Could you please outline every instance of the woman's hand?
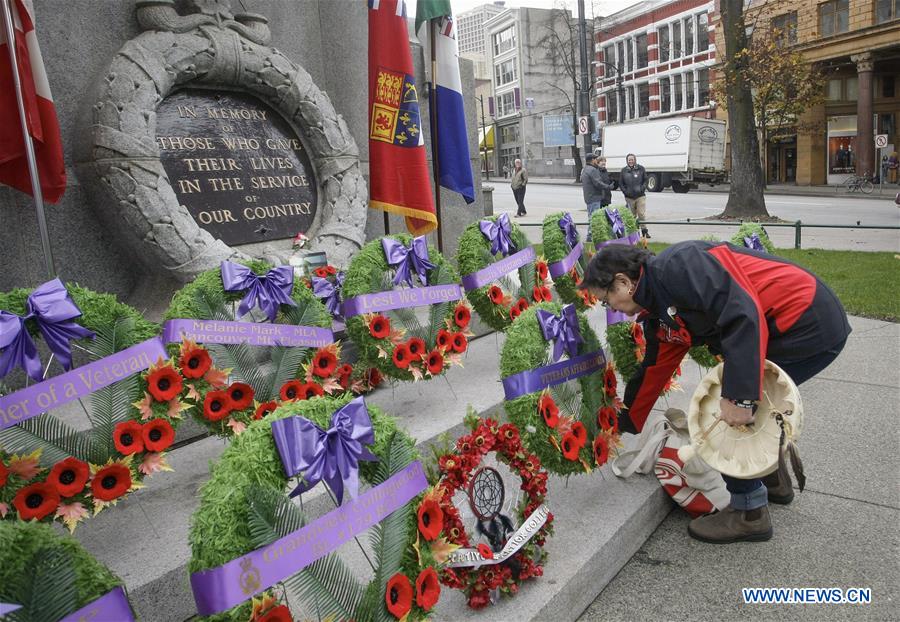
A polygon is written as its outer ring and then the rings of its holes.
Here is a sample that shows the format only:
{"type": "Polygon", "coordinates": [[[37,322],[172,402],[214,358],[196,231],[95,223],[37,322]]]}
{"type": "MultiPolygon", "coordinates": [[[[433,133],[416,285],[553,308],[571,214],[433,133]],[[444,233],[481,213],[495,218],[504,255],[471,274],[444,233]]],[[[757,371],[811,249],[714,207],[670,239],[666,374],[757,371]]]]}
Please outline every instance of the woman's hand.
{"type": "Polygon", "coordinates": [[[720,409],[722,418],[728,425],[733,427],[753,423],[755,416],[752,408],[743,408],[735,405],[728,399],[722,398],[720,401],[720,409]]]}

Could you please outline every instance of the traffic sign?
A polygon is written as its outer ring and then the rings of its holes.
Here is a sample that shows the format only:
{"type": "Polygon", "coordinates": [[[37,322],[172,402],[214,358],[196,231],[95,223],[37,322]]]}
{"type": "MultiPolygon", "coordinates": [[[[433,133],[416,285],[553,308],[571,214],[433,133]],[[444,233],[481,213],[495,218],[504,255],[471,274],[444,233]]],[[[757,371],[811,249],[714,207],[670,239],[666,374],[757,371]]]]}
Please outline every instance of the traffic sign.
{"type": "Polygon", "coordinates": [[[590,125],[588,116],[581,116],[578,120],[579,135],[585,135],[590,133],[590,125]]]}
{"type": "Polygon", "coordinates": [[[875,146],[880,149],[886,147],[888,143],[888,135],[886,134],[875,135],[875,146]]]}

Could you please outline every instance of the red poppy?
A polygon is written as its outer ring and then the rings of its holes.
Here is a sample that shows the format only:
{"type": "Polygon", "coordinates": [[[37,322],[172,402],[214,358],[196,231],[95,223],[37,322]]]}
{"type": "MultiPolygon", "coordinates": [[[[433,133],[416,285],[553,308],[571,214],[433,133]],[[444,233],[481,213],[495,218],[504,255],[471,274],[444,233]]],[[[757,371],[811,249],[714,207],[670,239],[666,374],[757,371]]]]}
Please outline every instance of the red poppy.
{"type": "Polygon", "coordinates": [[[455,308],[454,315],[454,320],[457,326],[461,329],[465,329],[469,325],[471,318],[471,313],[468,307],[464,304],[460,304],[455,308]]]}
{"type": "Polygon", "coordinates": [[[372,388],[376,387],[382,383],[383,377],[381,373],[378,369],[373,367],[374,368],[369,368],[366,374],[366,380],[368,385],[372,388]]]}
{"type": "Polygon", "coordinates": [[[291,380],[284,383],[280,389],[279,393],[282,400],[287,401],[292,401],[297,399],[301,392],[304,384],[297,380],[291,380]]]}
{"type": "Polygon", "coordinates": [[[397,573],[389,579],[386,589],[385,598],[387,609],[392,615],[398,619],[402,618],[410,611],[412,603],[412,594],[413,590],[409,580],[403,573],[397,573]]]}
{"type": "Polygon", "coordinates": [[[128,455],[140,452],[144,450],[142,434],[142,427],[140,423],[136,421],[125,421],[117,424],[114,429],[113,434],[114,445],[117,450],[124,455],[128,455]]]}
{"type": "Polygon", "coordinates": [[[561,444],[563,455],[566,459],[573,461],[577,460],[579,452],[583,445],[579,443],[578,438],[571,431],[563,436],[561,444]]]}
{"type": "Polygon", "coordinates": [[[606,437],[602,435],[598,435],[595,439],[593,445],[593,453],[595,461],[598,466],[602,466],[608,461],[609,455],[609,446],[606,437]]]}
{"type": "Polygon", "coordinates": [[[533,300],[536,302],[541,302],[543,299],[543,294],[541,288],[537,286],[536,285],[533,289],[532,296],[533,294],[533,300]]]}
{"type": "Polygon", "coordinates": [[[147,376],[148,390],[155,400],[162,402],[167,402],[177,396],[182,390],[182,376],[170,365],[165,365],[156,369],[147,376]]]}
{"type": "Polygon", "coordinates": [[[170,423],[165,419],[159,418],[150,421],[142,426],[142,437],[145,449],[152,452],[160,452],[165,450],[173,443],[175,434],[174,430],[170,423]]]}
{"type": "Polygon", "coordinates": [[[253,420],[258,420],[263,418],[272,413],[279,406],[278,402],[272,400],[258,405],[253,416],[253,420]]]}
{"type": "Polygon", "coordinates": [[[330,265],[326,265],[325,268],[328,275],[331,276],[336,275],[337,271],[335,267],[330,265]]]}
{"type": "Polygon", "coordinates": [[[465,335],[461,333],[454,333],[452,341],[452,347],[455,352],[460,353],[464,352],[467,348],[467,339],[465,335]]]}
{"type": "Polygon", "coordinates": [[[253,388],[248,384],[239,382],[235,382],[230,385],[227,390],[228,395],[231,402],[231,409],[237,411],[243,410],[251,406],[253,402],[254,392],[253,388]]]}
{"type": "Polygon", "coordinates": [[[330,377],[337,367],[338,361],[334,353],[325,349],[318,350],[313,358],[312,365],[313,373],[321,378],[326,378],[330,377]]]}
{"type": "Polygon", "coordinates": [[[612,366],[607,366],[604,376],[604,386],[607,397],[616,397],[617,381],[614,370],[612,366]]]}
{"type": "Polygon", "coordinates": [[[386,317],[382,315],[376,315],[370,320],[369,327],[369,331],[372,337],[376,339],[384,339],[389,337],[391,329],[390,324],[390,320],[386,317]]]}
{"type": "Polygon", "coordinates": [[[53,466],[46,481],[53,486],[61,497],[71,497],[81,492],[84,488],[89,478],[89,469],[88,464],[73,457],[68,457],[53,466]]]}
{"type": "Polygon", "coordinates": [[[205,396],[203,407],[203,417],[209,421],[213,422],[221,420],[228,416],[231,411],[231,402],[227,392],[219,390],[217,391],[211,391],[205,396]]]}
{"type": "Polygon", "coordinates": [[[60,501],[60,494],[53,485],[47,482],[37,482],[21,488],[14,497],[13,503],[21,520],[42,519],[56,510],[60,501]]]}
{"type": "Polygon", "coordinates": [[[426,360],[427,369],[432,375],[436,375],[442,371],[444,363],[444,357],[442,351],[438,349],[436,349],[430,352],[426,360]]]}
{"type": "Polygon", "coordinates": [[[407,369],[412,361],[412,357],[406,344],[400,344],[395,347],[392,358],[395,366],[401,369],[407,369]]]}
{"type": "Polygon", "coordinates": [[[443,527],[443,513],[438,503],[434,499],[426,498],[418,508],[418,527],[426,541],[433,541],[438,537],[443,527]]]}
{"type": "Polygon", "coordinates": [[[587,438],[587,432],[583,423],[579,422],[575,422],[571,428],[571,432],[576,438],[579,444],[582,448],[586,442],[587,438]]]}
{"type": "Polygon", "coordinates": [[[536,265],[536,269],[538,277],[542,282],[548,278],[548,265],[544,262],[538,262],[536,265]]]}
{"type": "Polygon", "coordinates": [[[416,604],[427,612],[439,601],[441,589],[437,573],[434,568],[429,566],[420,573],[416,581],[416,604]]]}
{"type": "Polygon", "coordinates": [[[257,618],[257,622],[293,622],[294,620],[289,608],[285,605],[279,605],[267,611],[264,615],[257,618]]]}
{"type": "Polygon", "coordinates": [[[96,472],[91,482],[91,487],[94,498],[103,501],[111,501],[120,497],[126,493],[132,486],[132,479],[130,470],[125,466],[118,463],[114,463],[103,467],[96,472]]]}
{"type": "Polygon", "coordinates": [[[545,286],[541,286],[542,297],[544,301],[552,301],[553,297],[552,293],[549,287],[545,286]]]}
{"type": "Polygon", "coordinates": [[[322,386],[312,382],[301,385],[297,399],[300,400],[307,400],[315,397],[324,395],[324,390],[322,386]]]}
{"type": "Polygon", "coordinates": [[[513,320],[517,319],[521,314],[521,310],[519,309],[518,305],[515,305],[510,308],[509,313],[510,319],[513,320]]]}
{"type": "Polygon", "coordinates": [[[316,277],[322,278],[326,278],[329,274],[327,270],[327,267],[319,267],[314,269],[314,273],[316,277]]]}
{"type": "Polygon", "coordinates": [[[645,339],[642,327],[639,323],[635,322],[632,325],[632,335],[634,340],[637,345],[645,345],[645,339]]]}
{"type": "Polygon", "coordinates": [[[490,287],[488,291],[488,295],[492,303],[497,304],[502,304],[504,296],[502,289],[495,285],[490,287]]]}
{"type": "Polygon", "coordinates": [[[405,344],[409,352],[412,361],[418,361],[422,359],[426,351],[425,341],[417,337],[412,337],[405,344]]]}
{"type": "Polygon", "coordinates": [[[436,339],[436,344],[440,349],[446,350],[452,347],[452,333],[444,329],[439,329],[436,339]]]}
{"type": "Polygon", "coordinates": [[[0,459],[0,487],[4,486],[8,480],[9,470],[4,463],[0,459]]]}
{"type": "Polygon", "coordinates": [[[539,400],[539,411],[546,425],[551,428],[556,428],[559,421],[559,410],[553,399],[550,395],[543,395],[539,400]]]}
{"type": "Polygon", "coordinates": [[[606,406],[599,408],[598,415],[598,423],[603,431],[611,431],[614,433],[618,431],[618,422],[616,410],[613,407],[606,406]]]}
{"type": "Polygon", "coordinates": [[[483,543],[477,545],[477,549],[481,556],[486,559],[493,559],[494,555],[493,550],[487,545],[483,543]]]}
{"type": "Polygon", "coordinates": [[[347,390],[349,387],[353,370],[351,365],[347,364],[343,364],[337,371],[338,382],[344,390],[347,390]]]}
{"type": "Polygon", "coordinates": [[[179,361],[179,367],[183,375],[188,378],[195,379],[201,378],[210,369],[212,362],[209,353],[205,348],[195,346],[183,349],[179,361]]]}
{"type": "Polygon", "coordinates": [[[523,312],[529,308],[529,302],[523,297],[518,300],[517,305],[518,308],[520,312],[523,312]]]}

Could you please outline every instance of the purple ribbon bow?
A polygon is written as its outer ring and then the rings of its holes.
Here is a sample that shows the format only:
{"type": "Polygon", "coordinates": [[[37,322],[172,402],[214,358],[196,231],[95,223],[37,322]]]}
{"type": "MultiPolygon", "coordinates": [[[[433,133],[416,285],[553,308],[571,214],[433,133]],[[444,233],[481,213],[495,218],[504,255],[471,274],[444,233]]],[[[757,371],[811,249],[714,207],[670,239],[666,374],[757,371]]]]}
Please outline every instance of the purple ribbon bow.
{"type": "Polygon", "coordinates": [[[341,289],[345,278],[345,274],[342,270],[335,275],[335,282],[333,283],[328,279],[315,276],[312,277],[313,292],[316,297],[323,300],[326,307],[332,316],[342,316],[342,307],[341,289]]]}
{"type": "Polygon", "coordinates": [[[563,307],[559,317],[550,312],[542,309],[537,310],[536,315],[545,339],[554,343],[553,354],[553,361],[559,361],[564,349],[572,358],[578,354],[578,346],[584,341],[581,335],[575,305],[569,304],[563,307]]]}
{"type": "Polygon", "coordinates": [[[566,213],[557,223],[564,233],[566,242],[571,249],[579,242],[579,235],[572,217],[570,213],[566,213]]]}
{"type": "Polygon", "coordinates": [[[379,460],[364,446],[373,444],[375,440],[373,428],[364,399],[361,395],[333,413],[329,430],[325,431],[307,419],[297,416],[273,421],[271,425],[274,439],[286,473],[289,478],[302,473],[303,482],[289,495],[292,497],[307,491],[323,480],[334,493],[338,504],[342,503],[344,488],[348,490],[351,497],[356,498],[359,486],[358,462],[379,460]]]}
{"type": "Polygon", "coordinates": [[[485,220],[480,220],[479,225],[480,229],[485,238],[491,242],[491,254],[501,253],[504,257],[509,255],[512,251],[516,250],[516,246],[511,237],[511,226],[508,214],[502,213],[495,221],[485,220]]]}
{"type": "Polygon", "coordinates": [[[409,247],[395,239],[386,237],[382,239],[382,246],[388,263],[396,272],[393,282],[396,286],[405,281],[412,288],[413,271],[417,274],[422,284],[427,286],[427,271],[436,268],[435,264],[429,261],[429,256],[427,240],[425,236],[420,236],[413,239],[409,247]]]}
{"type": "Polygon", "coordinates": [[[42,366],[36,346],[26,327],[26,321],[33,318],[37,323],[41,333],[51,352],[57,356],[63,368],[69,370],[72,362],[70,340],[96,337],[93,332],[77,324],[73,320],[81,316],[81,311],[70,297],[62,282],[56,278],[36,288],[27,298],[26,315],[22,317],[0,309],[0,378],[4,377],[16,367],[21,366],[32,379],[39,381],[43,379],[42,366]]]}
{"type": "Polygon", "coordinates": [[[623,237],[625,233],[625,227],[617,208],[610,208],[605,211],[611,225],[613,234],[617,238],[623,237]]]}
{"type": "Polygon", "coordinates": [[[757,233],[753,233],[748,237],[744,237],[744,246],[753,250],[761,251],[762,252],[767,252],[761,241],[757,233]]]}
{"type": "Polygon", "coordinates": [[[231,292],[247,292],[239,306],[238,311],[241,316],[246,315],[252,308],[257,307],[264,312],[270,321],[274,322],[280,305],[297,306],[291,297],[293,287],[294,273],[291,266],[277,266],[261,276],[256,274],[248,267],[224,260],[221,265],[221,273],[224,290],[231,292]]]}

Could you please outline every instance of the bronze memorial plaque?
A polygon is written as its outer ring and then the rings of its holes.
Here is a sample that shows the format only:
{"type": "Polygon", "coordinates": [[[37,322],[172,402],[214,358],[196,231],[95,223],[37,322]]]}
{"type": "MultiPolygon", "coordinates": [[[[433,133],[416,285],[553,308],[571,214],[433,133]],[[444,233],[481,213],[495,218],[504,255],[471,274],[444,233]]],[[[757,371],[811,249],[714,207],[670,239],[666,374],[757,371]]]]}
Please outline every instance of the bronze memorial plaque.
{"type": "Polygon", "coordinates": [[[308,155],[290,125],[273,109],[251,95],[233,92],[186,89],[168,96],[157,109],[157,140],[162,162],[176,195],[200,226],[229,245],[233,245],[294,237],[299,232],[307,232],[314,219],[317,203],[316,186],[308,155]]]}

